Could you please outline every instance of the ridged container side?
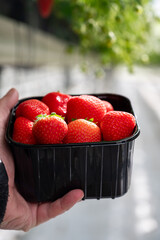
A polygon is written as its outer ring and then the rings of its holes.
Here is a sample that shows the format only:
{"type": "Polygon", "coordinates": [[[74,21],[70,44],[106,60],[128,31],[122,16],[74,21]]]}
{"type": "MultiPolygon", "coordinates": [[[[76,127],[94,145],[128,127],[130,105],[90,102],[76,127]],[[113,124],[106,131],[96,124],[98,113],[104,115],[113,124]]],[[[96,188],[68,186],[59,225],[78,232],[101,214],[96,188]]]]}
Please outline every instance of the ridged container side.
{"type": "Polygon", "coordinates": [[[90,199],[94,198],[98,199],[105,198],[115,198],[124,195],[128,190],[130,185],[131,179],[134,144],[134,141],[119,145],[105,146],[94,146],[66,148],[52,148],[48,149],[46,148],[24,149],[14,148],[14,154],[16,166],[16,181],[18,189],[27,200],[40,202],[47,201],[53,201],[62,196],[70,190],[77,188],[84,190],[84,199],[90,199]],[[17,154],[20,156],[17,158],[17,154]]]}

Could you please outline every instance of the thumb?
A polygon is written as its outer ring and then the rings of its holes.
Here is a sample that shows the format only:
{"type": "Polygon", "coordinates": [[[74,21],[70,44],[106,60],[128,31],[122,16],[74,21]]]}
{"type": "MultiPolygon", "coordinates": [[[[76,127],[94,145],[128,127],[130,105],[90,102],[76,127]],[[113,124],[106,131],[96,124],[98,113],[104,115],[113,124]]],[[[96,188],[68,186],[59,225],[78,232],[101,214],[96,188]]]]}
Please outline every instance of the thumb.
{"type": "Polygon", "coordinates": [[[13,88],[9,90],[7,94],[0,99],[0,140],[2,140],[4,136],[5,132],[6,126],[8,119],[10,111],[15,104],[17,103],[18,99],[18,93],[16,89],[13,88]]]}
{"type": "Polygon", "coordinates": [[[18,100],[18,93],[16,89],[13,88],[11,89],[7,92],[5,96],[3,96],[0,100],[0,111],[1,120],[0,122],[2,128],[3,123],[1,122],[6,123],[10,111],[17,102],[18,100]]]}
{"type": "Polygon", "coordinates": [[[12,88],[13,89],[10,89],[6,95],[1,98],[0,99],[0,157],[5,165],[9,179],[10,184],[14,185],[14,166],[12,161],[12,158],[10,158],[10,153],[8,152],[8,148],[6,144],[5,138],[6,126],[7,125],[10,112],[14,105],[17,103],[18,99],[18,93],[16,89],[12,88]]]}

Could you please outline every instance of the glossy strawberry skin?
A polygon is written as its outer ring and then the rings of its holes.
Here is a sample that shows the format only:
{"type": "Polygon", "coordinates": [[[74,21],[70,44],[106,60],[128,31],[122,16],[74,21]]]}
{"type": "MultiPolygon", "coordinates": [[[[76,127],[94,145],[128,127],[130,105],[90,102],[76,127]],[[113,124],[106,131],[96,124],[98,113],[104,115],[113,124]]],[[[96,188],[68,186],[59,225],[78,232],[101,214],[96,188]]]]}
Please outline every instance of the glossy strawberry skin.
{"type": "Polygon", "coordinates": [[[101,132],[99,127],[94,123],[84,119],[78,119],[73,121],[68,124],[68,132],[64,140],[64,143],[76,143],[93,142],[100,142],[101,140],[101,132]]]}
{"type": "Polygon", "coordinates": [[[109,111],[113,111],[114,109],[111,103],[107,101],[103,100],[102,100],[106,107],[106,111],[109,112],[109,111]]]}
{"type": "Polygon", "coordinates": [[[136,121],[134,116],[130,113],[125,112],[121,111],[111,111],[107,112],[100,124],[100,126],[104,142],[105,141],[111,141],[120,140],[128,137],[131,136],[136,125],[136,121]]]}
{"type": "Polygon", "coordinates": [[[59,115],[63,117],[67,116],[66,115],[67,109],[67,103],[71,97],[70,95],[58,92],[52,92],[50,93],[49,93],[42,98],[42,102],[44,102],[49,108],[51,113],[54,112],[59,115]]]}
{"type": "Polygon", "coordinates": [[[19,117],[15,120],[14,125],[13,131],[13,135],[12,137],[14,141],[25,144],[36,144],[36,141],[34,137],[32,132],[33,122],[23,117],[19,117]]]}
{"type": "Polygon", "coordinates": [[[47,117],[43,117],[38,120],[34,122],[33,129],[33,133],[36,139],[39,144],[57,144],[62,143],[63,140],[67,133],[68,129],[68,127],[66,123],[61,117],[55,116],[45,116],[47,117]]]}
{"type": "Polygon", "coordinates": [[[77,96],[73,97],[68,101],[67,108],[67,114],[68,122],[72,121],[72,119],[86,119],[88,120],[92,118],[95,123],[99,124],[102,119],[106,113],[106,108],[103,102],[98,98],[94,96],[88,95],[80,95],[82,96],[77,96]]]}
{"type": "Polygon", "coordinates": [[[25,101],[20,103],[17,108],[16,111],[16,118],[22,116],[30,120],[31,121],[32,121],[36,120],[36,116],[37,116],[41,114],[50,114],[50,112],[48,106],[39,100],[37,99],[28,99],[30,100],[25,100],[25,101]]]}

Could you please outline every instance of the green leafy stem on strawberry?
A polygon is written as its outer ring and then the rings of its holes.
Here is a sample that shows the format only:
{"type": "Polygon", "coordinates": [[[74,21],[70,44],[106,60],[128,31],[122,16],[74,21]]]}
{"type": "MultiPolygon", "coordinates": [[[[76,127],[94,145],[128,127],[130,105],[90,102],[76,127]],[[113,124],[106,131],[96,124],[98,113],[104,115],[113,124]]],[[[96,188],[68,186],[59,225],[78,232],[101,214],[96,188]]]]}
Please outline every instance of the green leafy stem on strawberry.
{"type": "Polygon", "coordinates": [[[41,119],[46,117],[50,117],[55,116],[62,118],[64,121],[65,118],[59,115],[54,112],[53,112],[49,115],[45,114],[41,114],[37,116],[36,115],[36,120],[33,122],[36,122],[41,119]]]}

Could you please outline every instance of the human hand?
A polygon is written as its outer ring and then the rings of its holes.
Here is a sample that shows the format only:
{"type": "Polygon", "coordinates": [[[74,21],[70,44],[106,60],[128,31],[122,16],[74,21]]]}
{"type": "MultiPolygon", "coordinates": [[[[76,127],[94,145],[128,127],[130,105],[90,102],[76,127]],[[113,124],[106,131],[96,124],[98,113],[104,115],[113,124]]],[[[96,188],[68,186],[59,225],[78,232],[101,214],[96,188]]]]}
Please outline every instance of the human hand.
{"type": "Polygon", "coordinates": [[[9,196],[6,210],[5,215],[3,221],[0,226],[1,229],[10,229],[27,231],[34,227],[59,215],[70,209],[75,204],[83,198],[83,191],[79,189],[72,190],[61,198],[53,202],[40,204],[32,203],[27,202],[20,194],[17,190],[14,181],[15,171],[13,158],[11,153],[5,141],[5,136],[6,126],[11,108],[17,103],[18,99],[18,93],[16,89],[11,89],[4,97],[0,99],[0,156],[5,166],[8,175],[9,181],[9,196]]]}

